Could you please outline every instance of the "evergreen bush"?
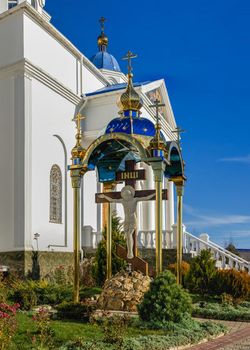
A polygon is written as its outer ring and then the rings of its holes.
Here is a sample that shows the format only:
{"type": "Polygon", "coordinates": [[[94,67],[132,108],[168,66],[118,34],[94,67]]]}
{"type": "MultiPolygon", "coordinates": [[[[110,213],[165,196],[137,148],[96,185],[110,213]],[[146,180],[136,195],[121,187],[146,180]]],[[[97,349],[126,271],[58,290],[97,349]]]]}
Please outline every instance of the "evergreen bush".
{"type": "Polygon", "coordinates": [[[199,255],[193,258],[190,263],[190,269],[185,279],[185,283],[189,290],[193,292],[197,292],[203,295],[209,293],[216,274],[215,260],[213,260],[210,250],[202,250],[199,255]]]}
{"type": "MultiPolygon", "coordinates": [[[[112,273],[115,274],[125,268],[126,262],[122,259],[117,256],[116,251],[116,245],[118,244],[123,246],[127,245],[124,237],[124,233],[122,229],[121,217],[120,219],[114,211],[112,218],[112,273]]],[[[92,273],[95,280],[98,286],[102,286],[106,279],[106,226],[103,232],[103,239],[99,242],[95,256],[95,260],[92,273]]]]}
{"type": "Polygon", "coordinates": [[[158,327],[170,321],[175,322],[179,322],[189,314],[191,313],[191,299],[187,293],[183,289],[180,285],[177,285],[175,276],[169,271],[166,271],[157,277],[151,282],[149,291],[145,294],[142,303],[138,307],[139,316],[142,321],[150,323],[154,328],[154,324],[158,327]]]}

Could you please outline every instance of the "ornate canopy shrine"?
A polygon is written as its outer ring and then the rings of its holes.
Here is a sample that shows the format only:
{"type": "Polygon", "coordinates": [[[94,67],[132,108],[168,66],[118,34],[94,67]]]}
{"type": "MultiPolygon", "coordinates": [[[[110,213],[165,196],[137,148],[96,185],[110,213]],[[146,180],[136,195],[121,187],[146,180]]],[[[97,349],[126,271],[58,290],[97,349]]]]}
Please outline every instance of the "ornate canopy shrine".
{"type": "MultiPolygon", "coordinates": [[[[74,296],[74,300],[78,302],[79,294],[79,261],[80,219],[80,189],[83,176],[89,171],[97,171],[99,182],[103,183],[103,187],[107,198],[108,192],[115,188],[116,183],[125,179],[117,179],[117,173],[122,172],[126,169],[127,161],[132,161],[136,164],[146,164],[152,167],[155,187],[152,197],[156,201],[155,210],[156,244],[156,275],[162,272],[162,222],[163,178],[166,177],[176,185],[177,193],[177,279],[180,284],[181,278],[182,244],[182,201],[185,178],[184,173],[184,164],[179,143],[172,141],[166,141],[162,132],[159,114],[159,109],[162,105],[157,99],[151,107],[155,109],[156,117],[156,124],[145,118],[141,117],[142,102],[139,95],[133,88],[131,58],[137,57],[129,51],[125,58],[128,62],[128,82],[126,90],[121,96],[119,104],[120,110],[120,116],[112,120],[107,126],[104,134],[97,139],[85,150],[81,145],[81,121],[82,117],[79,113],[75,119],[77,125],[76,144],[72,151],[72,164],[69,168],[71,173],[74,201],[74,296]]],[[[106,200],[107,210],[107,279],[112,276],[111,266],[112,221],[110,203],[106,200]]]]}

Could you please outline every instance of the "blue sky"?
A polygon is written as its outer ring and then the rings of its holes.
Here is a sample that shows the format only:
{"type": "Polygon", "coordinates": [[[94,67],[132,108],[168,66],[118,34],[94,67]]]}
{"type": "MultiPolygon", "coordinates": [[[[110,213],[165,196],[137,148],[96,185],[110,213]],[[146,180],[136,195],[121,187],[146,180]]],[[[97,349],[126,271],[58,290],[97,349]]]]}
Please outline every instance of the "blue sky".
{"type": "Polygon", "coordinates": [[[186,172],[188,179],[185,190],[184,218],[189,231],[195,234],[207,232],[214,241],[223,245],[231,240],[238,248],[250,248],[250,184],[249,180],[250,162],[250,141],[249,137],[250,119],[250,0],[182,0],[134,1],[93,0],[95,1],[46,0],[46,9],[52,16],[52,23],[89,58],[97,51],[96,38],[99,34],[98,19],[102,16],[107,17],[106,31],[110,40],[109,51],[116,57],[125,72],[125,64],[121,59],[129,49],[138,54],[138,58],[134,64],[135,81],[143,81],[161,78],[165,79],[177,123],[188,131],[183,136],[183,151],[186,162],[186,172]]]}

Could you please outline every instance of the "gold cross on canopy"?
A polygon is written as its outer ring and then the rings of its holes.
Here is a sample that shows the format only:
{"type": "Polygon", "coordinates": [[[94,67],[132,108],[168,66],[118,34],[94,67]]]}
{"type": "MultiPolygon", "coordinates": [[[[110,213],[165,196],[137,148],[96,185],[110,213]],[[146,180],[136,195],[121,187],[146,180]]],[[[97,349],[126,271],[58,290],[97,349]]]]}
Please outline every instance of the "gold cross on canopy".
{"type": "Polygon", "coordinates": [[[181,134],[187,131],[183,129],[181,129],[181,128],[177,126],[175,131],[174,129],[172,132],[172,133],[176,133],[177,135],[177,141],[180,145],[181,138],[181,134]]]}
{"type": "Polygon", "coordinates": [[[164,103],[160,103],[160,101],[161,100],[157,99],[153,102],[155,103],[149,106],[151,108],[155,108],[156,110],[156,122],[158,126],[160,122],[160,120],[159,111],[160,107],[164,107],[165,105],[164,103]]]}
{"type": "Polygon", "coordinates": [[[71,120],[76,122],[76,127],[79,134],[81,131],[81,120],[83,120],[86,118],[80,114],[82,113],[79,113],[71,120]]]}
{"type": "Polygon", "coordinates": [[[133,69],[132,68],[132,60],[133,58],[137,58],[137,54],[134,54],[130,51],[128,51],[125,57],[121,58],[124,60],[128,60],[128,72],[129,76],[131,74],[133,69]]]}
{"type": "Polygon", "coordinates": [[[99,20],[99,22],[101,26],[101,32],[104,33],[104,23],[106,22],[106,18],[105,18],[102,16],[99,20]]]}

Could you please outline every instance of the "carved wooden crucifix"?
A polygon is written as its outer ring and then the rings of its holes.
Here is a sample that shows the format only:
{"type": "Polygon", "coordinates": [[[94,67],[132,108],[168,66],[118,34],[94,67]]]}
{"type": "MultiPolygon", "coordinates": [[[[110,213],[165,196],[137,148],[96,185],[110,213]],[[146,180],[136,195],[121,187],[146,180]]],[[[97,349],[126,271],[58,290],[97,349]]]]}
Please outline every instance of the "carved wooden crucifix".
{"type": "MultiPolygon", "coordinates": [[[[97,193],[95,199],[97,203],[103,203],[114,202],[123,204],[125,214],[124,231],[134,230],[133,237],[133,254],[128,254],[128,258],[132,258],[131,255],[137,256],[137,236],[136,229],[133,228],[136,222],[134,218],[135,214],[136,207],[136,203],[139,201],[156,200],[155,190],[135,190],[136,181],[145,180],[145,169],[135,169],[136,162],[133,160],[129,160],[125,162],[125,171],[121,171],[116,173],[116,182],[125,182],[125,186],[121,192],[115,192],[97,193]],[[131,196],[131,201],[124,199],[124,195],[128,195],[131,196]],[[127,215],[127,221],[125,220],[127,215]],[[127,194],[124,193],[127,191],[127,194]]],[[[165,188],[162,192],[163,200],[167,200],[167,191],[165,188]]],[[[128,241],[127,242],[127,246],[129,246],[128,241]]]]}

